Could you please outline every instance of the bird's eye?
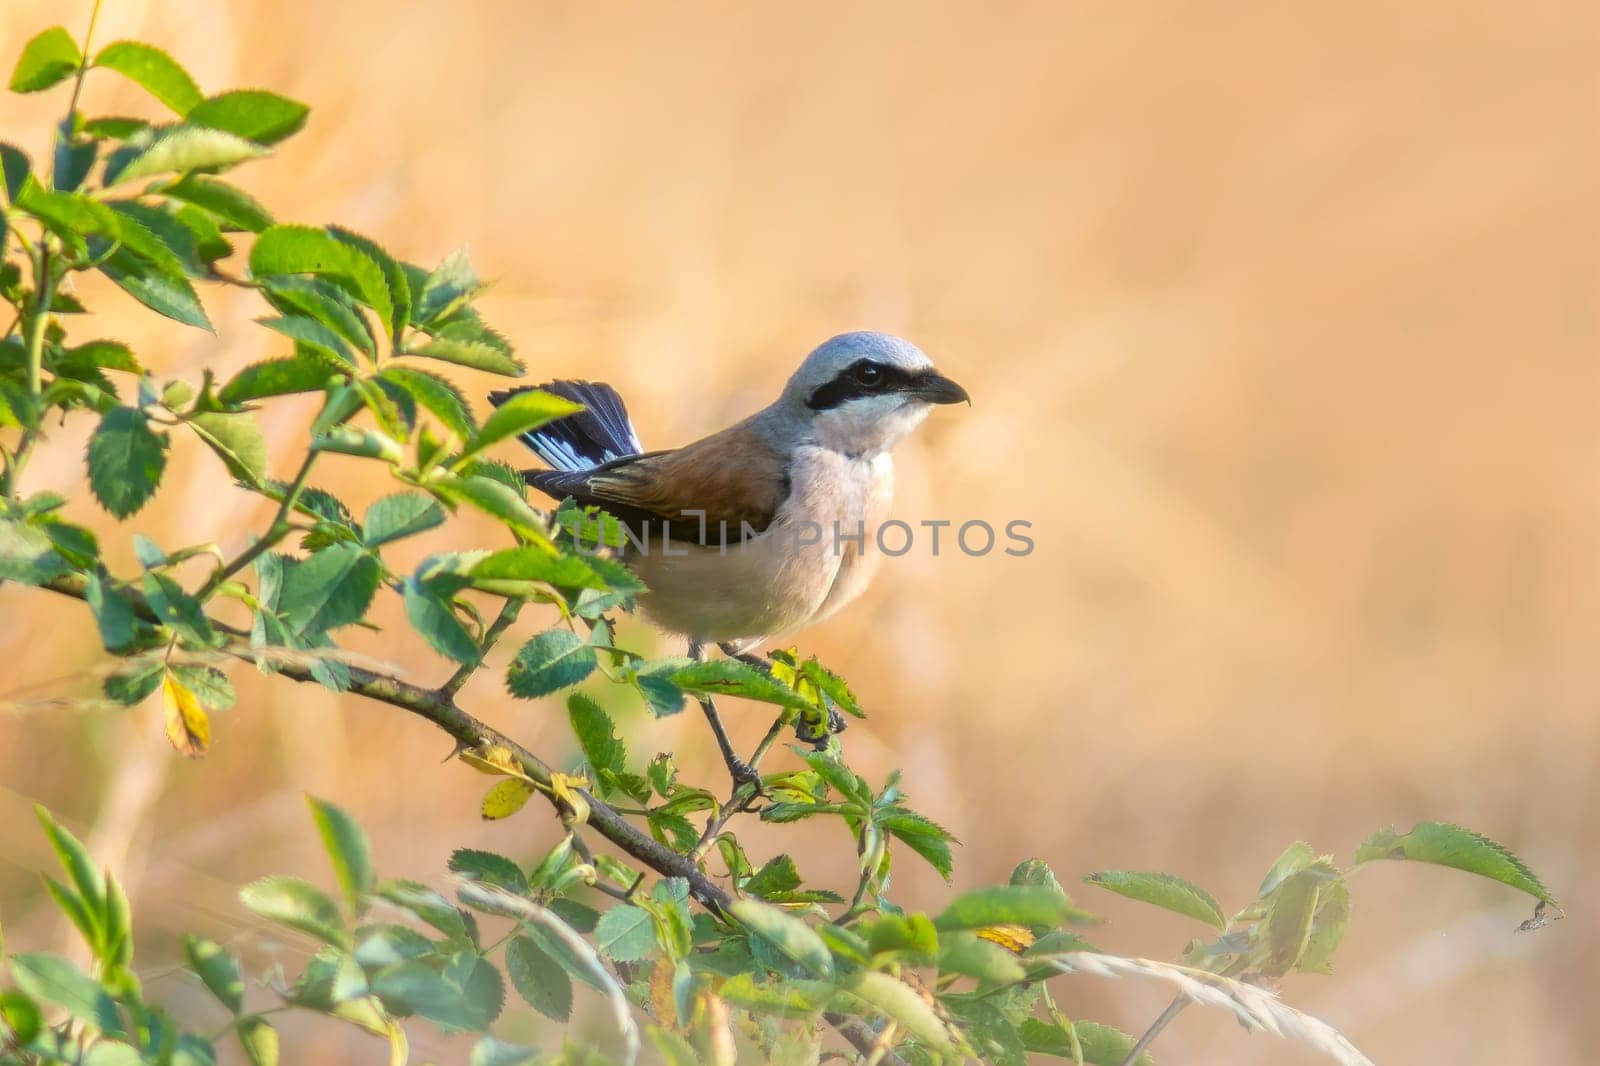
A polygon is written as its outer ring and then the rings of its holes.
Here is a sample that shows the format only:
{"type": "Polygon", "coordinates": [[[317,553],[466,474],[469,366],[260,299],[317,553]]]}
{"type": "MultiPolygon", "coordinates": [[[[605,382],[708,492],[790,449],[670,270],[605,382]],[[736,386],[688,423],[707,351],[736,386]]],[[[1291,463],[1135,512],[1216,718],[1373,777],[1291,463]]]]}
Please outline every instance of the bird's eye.
{"type": "Polygon", "coordinates": [[[885,379],[883,368],[878,364],[871,362],[862,362],[852,368],[852,376],[859,385],[869,388],[876,388],[882,385],[885,379]]]}

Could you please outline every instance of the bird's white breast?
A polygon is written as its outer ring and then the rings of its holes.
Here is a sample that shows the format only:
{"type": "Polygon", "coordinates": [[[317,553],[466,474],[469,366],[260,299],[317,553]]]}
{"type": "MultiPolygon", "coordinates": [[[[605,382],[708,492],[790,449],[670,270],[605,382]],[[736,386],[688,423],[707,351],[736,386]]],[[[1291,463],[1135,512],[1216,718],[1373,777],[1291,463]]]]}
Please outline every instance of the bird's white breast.
{"type": "Polygon", "coordinates": [[[670,553],[658,549],[629,560],[651,591],[640,604],[661,626],[704,641],[739,641],[784,634],[831,614],[862,592],[876,564],[875,536],[878,525],[885,519],[892,496],[892,462],[887,452],[854,458],[825,447],[801,446],[794,451],[789,473],[790,491],[767,530],[752,539],[725,548],[673,545],[670,553]]]}

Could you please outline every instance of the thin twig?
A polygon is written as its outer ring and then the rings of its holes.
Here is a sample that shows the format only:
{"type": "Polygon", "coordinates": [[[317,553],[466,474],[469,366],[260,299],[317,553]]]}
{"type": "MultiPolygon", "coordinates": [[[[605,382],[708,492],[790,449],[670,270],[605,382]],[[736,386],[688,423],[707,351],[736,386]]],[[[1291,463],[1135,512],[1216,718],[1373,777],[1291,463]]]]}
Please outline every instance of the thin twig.
{"type": "Polygon", "coordinates": [[[268,531],[231,562],[213,573],[195,596],[203,603],[227,580],[247,567],[286,536],[291,529],[288,519],[307,483],[311,468],[319,452],[312,448],[307,453],[292,483],[285,492],[268,531]]]}
{"type": "Polygon", "coordinates": [[[1121,1062],[1120,1066],[1134,1066],[1140,1056],[1191,1001],[1186,995],[1178,995],[1165,1009],[1138,1039],[1121,1062]]]}
{"type": "Polygon", "coordinates": [[[479,647],[479,653],[475,662],[461,664],[439,689],[440,694],[447,698],[453,698],[468,680],[483,664],[484,660],[505,632],[515,621],[522,606],[522,601],[508,599],[504,603],[499,614],[485,632],[479,647]]]}

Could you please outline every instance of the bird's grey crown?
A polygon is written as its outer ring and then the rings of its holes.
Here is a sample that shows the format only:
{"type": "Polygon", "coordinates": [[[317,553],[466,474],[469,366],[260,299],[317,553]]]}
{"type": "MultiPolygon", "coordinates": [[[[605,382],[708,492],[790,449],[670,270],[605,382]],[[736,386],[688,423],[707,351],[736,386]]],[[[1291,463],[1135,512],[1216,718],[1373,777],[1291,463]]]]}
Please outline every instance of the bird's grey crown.
{"type": "Polygon", "coordinates": [[[809,354],[787,384],[780,402],[803,406],[805,401],[815,390],[833,380],[843,371],[857,362],[865,359],[910,372],[929,370],[933,365],[932,360],[917,347],[906,340],[887,334],[868,331],[858,331],[838,335],[823,343],[809,354]]]}

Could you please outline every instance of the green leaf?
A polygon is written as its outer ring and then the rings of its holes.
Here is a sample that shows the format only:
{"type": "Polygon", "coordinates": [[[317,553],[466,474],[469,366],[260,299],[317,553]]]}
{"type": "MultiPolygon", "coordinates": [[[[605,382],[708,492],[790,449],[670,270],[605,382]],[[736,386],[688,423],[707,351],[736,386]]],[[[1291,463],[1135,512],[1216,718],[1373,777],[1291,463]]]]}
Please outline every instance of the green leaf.
{"type": "Polygon", "coordinates": [[[816,988],[817,982],[773,980],[757,982],[750,972],[740,972],[728,979],[717,991],[718,996],[737,1007],[755,1013],[793,1019],[808,1017],[821,1011],[827,1004],[827,987],[816,988]]]}
{"type": "Polygon", "coordinates": [[[129,672],[111,674],[102,681],[102,689],[109,699],[128,706],[136,705],[149,697],[160,685],[165,673],[163,664],[158,663],[140,666],[129,672]]]}
{"type": "Polygon", "coordinates": [[[1356,864],[1383,859],[1417,861],[1450,867],[1491,879],[1528,894],[1551,906],[1560,906],[1537,876],[1514,854],[1502,845],[1474,831],[1450,823],[1422,822],[1405,834],[1399,834],[1391,827],[1374,834],[1363,843],[1356,853],[1356,864]]]}
{"type": "Polygon", "coordinates": [[[23,994],[14,991],[0,992],[0,1023],[7,1027],[18,1046],[31,1043],[42,1027],[42,1019],[38,1008],[23,994]]]}
{"type": "Polygon", "coordinates": [[[263,1018],[253,1016],[238,1020],[235,1030],[243,1050],[253,1066],[277,1066],[279,1059],[279,1037],[274,1027],[263,1018]]]}
{"type": "Polygon", "coordinates": [[[43,585],[69,569],[46,533],[36,526],[7,517],[0,517],[0,581],[13,581],[30,585],[43,585]]]}
{"type": "Polygon", "coordinates": [[[468,459],[482,452],[497,442],[519,435],[555,420],[584,410],[583,406],[546,392],[534,389],[516,393],[495,409],[455,463],[457,469],[468,459]]]}
{"type": "Polygon", "coordinates": [[[413,317],[418,323],[428,323],[447,316],[462,305],[481,289],[481,283],[470,265],[466,252],[458,249],[449,256],[428,276],[418,291],[413,317]]]}
{"type": "Polygon", "coordinates": [[[199,169],[223,168],[266,154],[266,150],[258,145],[225,131],[190,125],[177,125],[140,134],[129,140],[126,148],[114,154],[106,165],[105,184],[111,186],[169,172],[182,173],[199,169]]]}
{"type": "Polygon", "coordinates": [[[656,945],[653,919],[647,911],[631,904],[622,904],[602,914],[594,933],[595,947],[605,956],[615,961],[630,962],[645,959],[655,950],[656,945]]]}
{"type": "Polygon", "coordinates": [[[450,870],[466,878],[499,886],[519,895],[528,892],[528,882],[520,867],[512,860],[499,854],[471,849],[456,849],[447,863],[450,870]]]}
{"type": "Polygon", "coordinates": [[[191,969],[198,975],[207,989],[236,1016],[243,1010],[243,983],[238,963],[219,945],[212,941],[191,935],[184,938],[185,955],[191,969]]]}
{"type": "Polygon", "coordinates": [[[833,975],[832,957],[820,936],[801,919],[767,904],[748,899],[735,902],[729,912],[755,936],[759,938],[818,977],[831,979],[833,975]]]}
{"type": "Polygon", "coordinates": [[[1340,876],[1321,885],[1310,933],[1295,966],[1303,972],[1327,974],[1331,972],[1331,958],[1342,940],[1350,915],[1350,896],[1344,878],[1340,876]]]}
{"type": "Polygon", "coordinates": [[[391,338],[397,338],[410,320],[412,296],[406,272],[402,265],[377,243],[362,235],[336,225],[330,225],[326,230],[332,237],[365,255],[378,265],[385,278],[393,304],[393,315],[383,324],[391,338]]]}
{"type": "Polygon", "coordinates": [[[96,340],[68,349],[64,354],[65,360],[103,368],[141,374],[143,369],[128,346],[121,342],[109,340],[96,340]]]}
{"type": "Polygon", "coordinates": [[[452,383],[436,375],[404,366],[389,365],[376,375],[377,379],[388,381],[409,393],[418,405],[432,413],[444,428],[455,434],[462,443],[469,440],[476,432],[470,409],[461,394],[452,383]]]}
{"type": "Polygon", "coordinates": [[[290,562],[285,568],[276,606],[284,621],[298,634],[319,633],[359,621],[365,614],[379,584],[382,567],[376,559],[358,545],[336,544],[315,553],[305,560],[290,562]]]}
{"type": "Polygon", "coordinates": [[[906,953],[921,957],[920,961],[931,960],[939,952],[939,938],[932,923],[923,913],[907,914],[884,914],[864,928],[870,952],[874,955],[889,953],[906,953]]]}
{"type": "Polygon", "coordinates": [[[394,314],[394,301],[383,269],[366,253],[322,229],[296,225],[274,225],[261,233],[251,251],[250,270],[257,277],[273,274],[313,274],[330,278],[375,310],[383,321],[390,322],[394,314]]]}
{"type": "Polygon", "coordinates": [[[436,501],[417,493],[399,493],[376,500],[367,511],[363,521],[364,540],[369,548],[375,548],[383,544],[419,534],[442,524],[445,518],[443,510],[436,501]]]}
{"type": "Polygon", "coordinates": [[[259,144],[272,145],[295,133],[304,125],[310,109],[304,104],[263,90],[250,89],[229,91],[193,104],[185,118],[192,124],[225,131],[259,144]]]}
{"type": "Polygon", "coordinates": [[[521,494],[492,477],[473,475],[465,477],[442,477],[434,483],[436,488],[452,499],[466,502],[495,518],[517,534],[541,544],[549,544],[544,520],[526,501],[521,494]]]}
{"type": "Polygon", "coordinates": [[[205,412],[188,416],[186,421],[201,439],[217,454],[233,477],[248,485],[258,485],[266,475],[267,450],[264,436],[254,417],[247,413],[205,412]]]}
{"type": "Polygon", "coordinates": [[[168,667],[206,708],[219,711],[232,708],[236,701],[236,692],[230,680],[219,670],[213,667],[189,664],[175,664],[168,667]]]}
{"type": "Polygon", "coordinates": [[[233,405],[267,397],[322,390],[335,372],[327,364],[315,359],[290,357],[254,363],[244,368],[220,390],[218,396],[223,403],[233,405]]]}
{"type": "Polygon", "coordinates": [[[607,587],[605,579],[583,558],[572,555],[556,555],[541,547],[517,547],[497,551],[485,556],[473,565],[467,574],[475,587],[491,591],[520,592],[520,586],[527,583],[546,584],[563,589],[603,589],[607,587]]]}
{"type": "Polygon", "coordinates": [[[20,990],[37,1000],[53,1003],[66,1009],[68,1013],[105,1033],[119,1035],[123,1031],[114,1002],[100,984],[81,971],[69,960],[53,953],[40,952],[10,955],[9,962],[13,979],[20,990]]]}
{"type": "Polygon", "coordinates": [[[843,678],[824,667],[813,657],[802,663],[800,669],[801,676],[810,681],[836,705],[841,709],[855,717],[864,718],[865,714],[851,689],[843,678]]]}
{"type": "Polygon", "coordinates": [[[590,765],[595,771],[608,770],[621,773],[625,768],[626,750],[624,742],[615,735],[613,722],[603,709],[590,697],[582,693],[573,693],[567,702],[571,724],[590,765]]]}
{"type": "MultiPolygon", "coordinates": [[[[1079,1021],[1071,1024],[1076,1034],[1083,1062],[1092,1066],[1121,1066],[1136,1042],[1133,1037],[1114,1028],[1093,1022],[1079,1021]]],[[[1035,1018],[1022,1020],[1018,1030],[1026,1049],[1030,1052],[1068,1059],[1074,1059],[1071,1035],[1063,1028],[1035,1018]]],[[[1148,1052],[1142,1052],[1136,1061],[1136,1066],[1153,1066],[1153,1060],[1148,1052]]]]}
{"type": "Polygon", "coordinates": [[[799,709],[808,709],[813,706],[809,700],[747,664],[734,659],[720,659],[694,663],[674,670],[666,677],[672,684],[685,692],[739,697],[799,709]]]}
{"type": "Polygon", "coordinates": [[[188,73],[166,53],[152,46],[136,41],[119,41],[108,45],[99,52],[94,61],[95,66],[115,70],[141,86],[180,117],[187,115],[202,99],[202,94],[188,73]]]}
{"type": "MultiPolygon", "coordinates": [[[[132,645],[137,634],[136,622],[132,601],[114,585],[110,584],[95,573],[87,574],[85,597],[95,617],[102,641],[107,650],[114,652],[132,645]]],[[[4,531],[0,528],[0,542],[4,537],[4,531]]]]}
{"type": "Polygon", "coordinates": [[[170,627],[191,643],[209,647],[217,637],[199,601],[184,591],[175,580],[163,573],[152,571],[142,575],[142,589],[149,605],[162,623],[170,627]]]}
{"type": "Polygon", "coordinates": [[[116,200],[105,205],[118,216],[117,233],[124,246],[148,261],[161,272],[173,277],[182,277],[188,268],[185,263],[197,263],[193,237],[166,213],[139,203],[116,200]]]}
{"type": "Polygon", "coordinates": [[[465,914],[436,891],[418,882],[406,880],[384,882],[375,893],[389,902],[408,911],[457,942],[471,943],[475,938],[475,933],[465,914]]]}
{"type": "Polygon", "coordinates": [[[518,360],[495,347],[479,342],[439,337],[419,345],[412,345],[397,354],[408,356],[420,356],[505,376],[521,376],[525,371],[524,365],[518,360]]]}
{"type": "Polygon", "coordinates": [[[478,1028],[479,1013],[468,1001],[463,991],[423,962],[406,962],[380,971],[372,977],[372,988],[388,1009],[402,1015],[416,1014],[446,1026],[462,1029],[478,1028]]]}
{"type": "Polygon", "coordinates": [[[969,931],[953,931],[940,938],[939,970],[941,974],[955,974],[971,977],[991,985],[1003,985],[1022,981],[1026,972],[1022,965],[1010,951],[969,931]]]}
{"type": "Polygon", "coordinates": [[[377,339],[356,306],[355,299],[336,283],[319,278],[296,275],[270,275],[262,281],[263,293],[274,307],[288,315],[314,319],[344,341],[372,357],[377,353],[377,339]]]}
{"type": "Polygon", "coordinates": [[[568,629],[551,629],[538,634],[522,646],[507,673],[507,689],[516,697],[528,699],[541,697],[582,682],[595,668],[594,648],[568,629]]]}
{"type": "Polygon", "coordinates": [[[181,323],[210,331],[212,326],[192,286],[186,279],[163,273],[125,249],[120,249],[97,268],[120,288],[150,309],[181,323]]]}
{"type": "Polygon", "coordinates": [[[307,933],[319,939],[343,948],[349,948],[349,939],[337,908],[331,899],[308,882],[298,878],[283,876],[272,876],[258,880],[241,890],[240,899],[246,907],[261,917],[307,933]]]}
{"type": "Polygon", "coordinates": [[[95,864],[85,848],[71,833],[59,825],[45,807],[35,803],[35,814],[52,846],[60,863],[92,917],[97,929],[103,926],[103,915],[106,905],[106,877],[95,864]]]}
{"type": "Polygon", "coordinates": [[[428,580],[415,574],[406,578],[403,587],[403,598],[408,620],[414,629],[425,638],[434,650],[460,663],[477,663],[480,656],[478,643],[451,607],[448,590],[453,591],[459,579],[452,575],[445,575],[436,580],[428,580]]]}
{"type": "Polygon", "coordinates": [[[305,316],[292,314],[279,317],[266,317],[257,319],[258,324],[283,335],[327,358],[330,364],[342,370],[356,368],[359,364],[344,338],[315,319],[305,316]]]}
{"type": "Polygon", "coordinates": [[[71,34],[64,27],[56,26],[41,32],[27,42],[14,69],[9,85],[12,90],[21,93],[35,92],[50,88],[74,74],[82,63],[82,56],[71,34]]]}
{"type": "Polygon", "coordinates": [[[1289,878],[1271,896],[1265,936],[1266,957],[1261,966],[1264,972],[1273,976],[1283,975],[1298,964],[1309,943],[1321,888],[1339,875],[1329,868],[1314,866],[1300,871],[1289,878]]]}
{"type": "Polygon", "coordinates": [[[1258,890],[1258,898],[1264,899],[1292,875],[1317,861],[1317,857],[1313,849],[1305,842],[1297,841],[1288,847],[1273,863],[1258,890]]]}
{"type": "Polygon", "coordinates": [[[953,868],[953,858],[949,844],[954,838],[949,832],[926,817],[909,810],[898,808],[881,813],[878,818],[878,824],[903,842],[938,871],[945,881],[950,881],[953,868]]]}
{"type": "Polygon", "coordinates": [[[267,208],[244,190],[216,178],[191,173],[178,181],[167,184],[159,190],[165,195],[177,198],[204,209],[220,219],[226,229],[259,233],[273,223],[267,208]]]}
{"type": "Polygon", "coordinates": [[[1201,921],[1221,931],[1227,929],[1227,920],[1215,898],[1204,889],[1182,878],[1167,873],[1116,870],[1092,873],[1085,876],[1085,881],[1129,898],[1148,903],[1201,921]]]}
{"type": "Polygon", "coordinates": [[[332,863],[337,881],[351,910],[358,915],[365,911],[366,896],[371,893],[376,883],[369,840],[361,828],[348,813],[333,804],[308,796],[307,800],[325,848],[332,863]]]}
{"type": "Polygon", "coordinates": [[[543,951],[535,941],[526,936],[512,937],[506,948],[505,962],[507,973],[514,987],[524,1000],[541,1013],[557,1021],[565,1021],[569,1018],[573,1000],[571,981],[562,965],[543,951]]]}
{"type": "Polygon", "coordinates": [[[468,1066],[538,1066],[547,1060],[537,1047],[510,1044],[491,1036],[485,1036],[474,1045],[470,1055],[468,1066]]]}
{"type": "Polygon", "coordinates": [[[841,987],[841,993],[872,1013],[878,1013],[898,1023],[905,1032],[927,1047],[939,1053],[950,1053],[955,1050],[948,1029],[930,1004],[906,983],[886,973],[867,971],[857,974],[841,987]]]}
{"type": "Polygon", "coordinates": [[[1063,894],[1046,886],[1026,885],[1009,885],[979,889],[958,895],[935,920],[936,928],[941,931],[979,928],[990,925],[1055,926],[1077,914],[1063,894]]]}
{"type": "Polygon", "coordinates": [[[165,469],[167,437],[152,430],[144,413],[134,408],[116,407],[104,416],[89,443],[86,455],[91,490],[104,508],[118,518],[125,518],[142,508],[153,494],[165,469]]]}

